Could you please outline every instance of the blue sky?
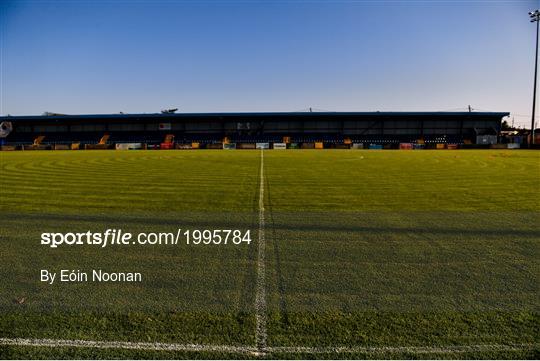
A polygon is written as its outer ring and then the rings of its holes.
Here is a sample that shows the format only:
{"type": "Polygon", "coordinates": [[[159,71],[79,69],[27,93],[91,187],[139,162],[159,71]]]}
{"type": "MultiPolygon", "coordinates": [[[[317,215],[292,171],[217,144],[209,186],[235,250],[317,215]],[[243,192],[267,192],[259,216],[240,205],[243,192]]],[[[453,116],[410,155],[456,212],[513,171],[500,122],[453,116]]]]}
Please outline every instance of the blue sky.
{"type": "Polygon", "coordinates": [[[65,113],[152,113],[164,108],[177,107],[183,112],[243,111],[296,111],[308,108],[336,111],[461,110],[469,104],[479,110],[513,112],[517,124],[529,125],[531,113],[535,28],[528,20],[527,12],[540,6],[539,1],[205,1],[1,1],[1,115],[41,114],[45,111],[65,113]]]}

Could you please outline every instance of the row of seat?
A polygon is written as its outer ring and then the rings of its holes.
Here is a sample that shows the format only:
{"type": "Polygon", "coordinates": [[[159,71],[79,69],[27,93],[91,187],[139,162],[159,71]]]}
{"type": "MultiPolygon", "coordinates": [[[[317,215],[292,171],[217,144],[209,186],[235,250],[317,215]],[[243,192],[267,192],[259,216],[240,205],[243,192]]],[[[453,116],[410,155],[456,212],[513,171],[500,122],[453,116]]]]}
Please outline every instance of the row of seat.
{"type": "MultiPolygon", "coordinates": [[[[339,144],[350,143],[395,144],[400,143],[421,143],[417,136],[346,136],[333,134],[329,135],[318,135],[294,134],[289,136],[288,142],[295,143],[313,143],[318,142],[339,144]]],[[[90,144],[98,144],[105,134],[100,132],[56,133],[49,133],[37,134],[12,132],[4,141],[8,144],[33,144],[35,139],[39,136],[43,136],[42,144],[69,144],[73,143],[90,144]]],[[[108,143],[136,143],[159,144],[164,142],[165,134],[159,133],[137,132],[109,132],[108,143]]],[[[213,134],[176,134],[170,133],[174,138],[175,143],[198,143],[205,144],[222,142],[225,137],[213,134]]],[[[283,143],[283,135],[275,135],[249,136],[238,135],[226,136],[227,140],[232,143],[283,143]]],[[[441,135],[437,136],[424,136],[423,143],[464,144],[464,139],[459,136],[450,136],[441,135]]]]}

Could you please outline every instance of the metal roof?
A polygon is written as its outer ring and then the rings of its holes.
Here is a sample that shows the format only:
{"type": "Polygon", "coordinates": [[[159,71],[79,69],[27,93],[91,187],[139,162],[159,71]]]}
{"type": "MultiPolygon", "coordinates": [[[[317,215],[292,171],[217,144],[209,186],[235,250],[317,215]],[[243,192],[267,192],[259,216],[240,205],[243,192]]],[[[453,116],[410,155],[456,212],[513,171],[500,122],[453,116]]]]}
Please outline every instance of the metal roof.
{"type": "Polygon", "coordinates": [[[471,117],[486,117],[501,118],[509,115],[509,112],[382,112],[376,111],[374,112],[231,112],[209,113],[173,113],[169,114],[157,113],[125,114],[94,114],[72,115],[37,115],[15,116],[4,116],[0,117],[0,121],[33,121],[86,120],[111,120],[148,119],[157,119],[208,118],[215,118],[220,119],[224,118],[271,117],[283,118],[298,117],[405,117],[459,117],[464,116],[471,117]]]}

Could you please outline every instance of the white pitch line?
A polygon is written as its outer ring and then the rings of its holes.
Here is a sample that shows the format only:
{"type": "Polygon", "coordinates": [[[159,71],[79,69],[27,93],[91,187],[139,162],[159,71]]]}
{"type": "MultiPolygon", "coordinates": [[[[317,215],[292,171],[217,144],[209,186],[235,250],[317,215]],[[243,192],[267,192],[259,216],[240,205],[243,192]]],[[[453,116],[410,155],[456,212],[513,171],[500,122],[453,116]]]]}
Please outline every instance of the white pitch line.
{"type": "MultiPolygon", "coordinates": [[[[4,338],[0,338],[0,345],[13,346],[46,347],[64,347],[110,349],[125,349],[155,351],[213,352],[246,354],[245,353],[260,355],[259,348],[244,346],[198,344],[184,344],[114,341],[68,340],[46,339],[4,338]]],[[[458,353],[492,351],[516,351],[532,349],[540,347],[540,343],[530,344],[491,344],[443,346],[399,346],[395,347],[389,346],[371,347],[367,346],[349,347],[266,347],[265,353],[295,353],[318,354],[326,353],[330,354],[357,353],[396,353],[407,352],[425,354],[458,353]]]]}
{"type": "Polygon", "coordinates": [[[258,206],[259,210],[259,225],[257,273],[255,307],[256,317],[256,345],[260,354],[264,354],[266,352],[267,344],[267,330],[266,325],[267,321],[266,316],[266,296],[265,263],[265,232],[264,199],[264,152],[261,148],[260,165],[259,198],[258,206]]]}
{"type": "Polygon", "coordinates": [[[19,346],[54,347],[98,348],[99,349],[126,349],[156,351],[185,351],[208,352],[237,353],[254,353],[258,350],[254,347],[223,345],[161,343],[114,341],[71,340],[49,339],[0,338],[0,345],[19,346]]]}
{"type": "Polygon", "coordinates": [[[343,353],[394,353],[405,352],[429,354],[444,353],[462,353],[471,352],[494,351],[516,351],[536,348],[540,346],[538,343],[534,344],[490,344],[468,345],[432,346],[374,346],[338,347],[304,347],[300,346],[296,347],[269,347],[267,351],[277,353],[304,353],[311,354],[334,353],[338,354],[343,353]]]}

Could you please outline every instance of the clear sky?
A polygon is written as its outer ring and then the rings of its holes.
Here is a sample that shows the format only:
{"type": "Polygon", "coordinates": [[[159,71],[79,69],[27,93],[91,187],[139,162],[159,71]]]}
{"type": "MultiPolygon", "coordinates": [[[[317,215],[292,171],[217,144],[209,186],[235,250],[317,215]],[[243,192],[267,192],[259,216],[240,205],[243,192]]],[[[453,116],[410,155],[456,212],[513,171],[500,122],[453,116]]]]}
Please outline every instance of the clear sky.
{"type": "Polygon", "coordinates": [[[40,114],[46,111],[72,114],[91,113],[153,113],[165,108],[178,107],[182,112],[247,111],[297,111],[308,108],[336,111],[464,110],[469,103],[477,110],[513,112],[517,124],[530,124],[533,81],[535,26],[529,22],[527,12],[540,7],[539,1],[293,1],[38,1],[18,2],[1,0],[1,94],[0,114],[5,115],[40,114]]]}

